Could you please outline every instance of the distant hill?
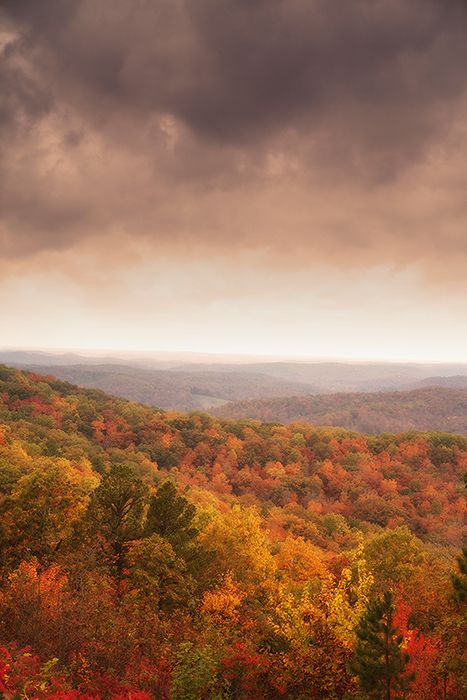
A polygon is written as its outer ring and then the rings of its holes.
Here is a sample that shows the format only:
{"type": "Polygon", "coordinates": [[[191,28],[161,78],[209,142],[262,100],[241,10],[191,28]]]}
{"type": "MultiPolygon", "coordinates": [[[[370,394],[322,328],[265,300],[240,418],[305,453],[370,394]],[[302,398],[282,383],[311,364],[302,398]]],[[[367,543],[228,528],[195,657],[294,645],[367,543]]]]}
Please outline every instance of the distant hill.
{"type": "Polygon", "coordinates": [[[312,385],[317,393],[378,391],[399,390],[407,388],[416,388],[421,381],[436,376],[445,377],[455,375],[463,375],[467,377],[467,364],[427,364],[405,363],[363,362],[336,362],[321,361],[317,362],[260,362],[237,365],[225,364],[192,364],[179,365],[175,369],[179,370],[220,372],[225,371],[259,373],[284,380],[298,382],[312,385]]]}
{"type": "Polygon", "coordinates": [[[467,389],[454,389],[438,387],[430,387],[411,391],[367,393],[346,393],[312,396],[299,396],[236,402],[218,408],[214,414],[227,418],[248,418],[268,422],[305,422],[317,425],[337,426],[366,433],[397,432],[409,430],[438,430],[455,433],[467,434],[467,389]]]}
{"type": "Polygon", "coordinates": [[[185,411],[199,409],[206,410],[233,401],[294,394],[298,395],[314,393],[312,386],[256,373],[225,371],[195,371],[153,370],[114,364],[80,365],[58,366],[29,365],[29,369],[73,383],[86,388],[97,388],[114,395],[161,408],[185,411]]]}
{"type": "MultiPolygon", "coordinates": [[[[207,356],[201,361],[195,354],[171,353],[138,353],[110,356],[69,353],[57,353],[33,351],[0,350],[0,362],[21,368],[41,367],[50,372],[56,367],[96,366],[100,368],[105,365],[151,370],[166,370],[179,373],[244,375],[263,375],[284,381],[307,386],[307,393],[349,392],[398,390],[419,388],[425,380],[430,385],[442,383],[438,379],[467,377],[467,364],[435,363],[359,362],[329,361],[281,361],[247,360],[241,357],[231,358],[219,356],[211,358],[207,356]]],[[[283,384],[277,395],[282,394],[283,384]]]]}
{"type": "MultiPolygon", "coordinates": [[[[222,362],[218,358],[211,361],[199,361],[193,356],[190,361],[180,362],[180,354],[133,355],[123,358],[82,355],[10,350],[0,352],[0,360],[16,367],[35,370],[89,388],[97,388],[117,396],[170,410],[186,411],[199,410],[214,410],[230,402],[287,397],[282,403],[290,401],[290,397],[341,393],[386,392],[417,390],[433,386],[443,386],[447,388],[467,388],[467,365],[367,362],[293,361],[243,361],[239,358],[222,362]]],[[[281,409],[280,420],[289,420],[281,409]]],[[[399,424],[393,425],[389,420],[390,429],[398,429],[399,424]]],[[[347,416],[345,421],[342,425],[350,424],[347,416]]],[[[379,430],[380,418],[374,430],[379,430]]],[[[353,428],[361,428],[359,421],[353,428]]],[[[318,410],[318,420],[322,412],[318,410]]]]}
{"type": "Polygon", "coordinates": [[[430,387],[437,386],[449,388],[467,388],[467,376],[463,375],[457,375],[455,376],[446,376],[448,377],[441,376],[431,377],[421,380],[418,384],[419,388],[426,387],[430,387]]]}
{"type": "Polygon", "coordinates": [[[105,358],[98,359],[70,352],[64,353],[55,353],[39,351],[1,350],[0,353],[0,363],[8,364],[12,366],[23,367],[28,368],[33,365],[42,366],[56,366],[78,364],[93,364],[106,362],[105,358]]]}

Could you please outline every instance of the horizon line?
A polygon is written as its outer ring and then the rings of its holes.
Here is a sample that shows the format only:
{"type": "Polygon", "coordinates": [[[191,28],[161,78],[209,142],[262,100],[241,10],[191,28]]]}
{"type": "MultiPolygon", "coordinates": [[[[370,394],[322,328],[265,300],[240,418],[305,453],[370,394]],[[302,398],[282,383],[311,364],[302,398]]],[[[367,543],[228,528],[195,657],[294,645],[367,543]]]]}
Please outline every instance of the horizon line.
{"type": "Polygon", "coordinates": [[[182,356],[221,360],[225,359],[236,360],[245,362],[250,360],[276,362],[334,363],[353,364],[416,364],[467,365],[467,359],[436,359],[420,358],[416,359],[377,357],[316,356],[311,355],[259,353],[249,352],[236,352],[176,349],[168,350],[108,348],[62,347],[9,346],[0,348],[0,353],[31,353],[48,354],[60,356],[71,353],[90,358],[128,359],[135,356],[150,358],[156,356],[164,356],[168,361],[171,357],[182,356]]]}

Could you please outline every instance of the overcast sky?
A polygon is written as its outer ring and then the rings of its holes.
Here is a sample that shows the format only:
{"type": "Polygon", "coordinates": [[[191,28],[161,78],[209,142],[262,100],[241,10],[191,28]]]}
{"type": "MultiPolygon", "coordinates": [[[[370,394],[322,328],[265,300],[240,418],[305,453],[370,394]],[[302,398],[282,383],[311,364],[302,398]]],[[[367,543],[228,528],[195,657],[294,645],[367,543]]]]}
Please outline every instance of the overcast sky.
{"type": "Polygon", "coordinates": [[[467,2],[461,0],[73,0],[1,0],[0,11],[0,347],[176,350],[351,358],[467,360],[467,2]]]}

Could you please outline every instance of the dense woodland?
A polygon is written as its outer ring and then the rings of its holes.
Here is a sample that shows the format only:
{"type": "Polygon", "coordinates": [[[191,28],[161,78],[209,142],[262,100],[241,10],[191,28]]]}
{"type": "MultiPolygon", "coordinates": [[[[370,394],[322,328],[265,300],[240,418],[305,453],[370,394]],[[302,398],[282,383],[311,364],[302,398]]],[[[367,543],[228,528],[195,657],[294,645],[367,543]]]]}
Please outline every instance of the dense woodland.
{"type": "MultiPolygon", "coordinates": [[[[367,433],[400,432],[406,430],[439,430],[456,433],[467,434],[467,388],[449,388],[437,386],[410,391],[365,393],[343,393],[313,396],[294,396],[246,401],[240,401],[214,409],[215,413],[230,418],[249,418],[263,421],[290,422],[302,421],[319,425],[338,426],[367,433]]],[[[461,382],[463,377],[449,378],[461,382]]]]}
{"type": "Polygon", "coordinates": [[[91,366],[87,365],[41,366],[32,368],[33,371],[53,376],[86,388],[97,388],[111,394],[161,408],[181,411],[204,410],[232,401],[287,395],[298,395],[315,393],[316,389],[309,385],[259,373],[228,370],[220,371],[150,369],[109,363],[91,366]]]}
{"type": "Polygon", "coordinates": [[[0,567],[0,692],[7,698],[175,700],[309,698],[405,698],[409,700],[461,700],[467,691],[465,655],[466,642],[467,552],[461,549],[465,509],[464,482],[467,469],[467,437],[444,433],[357,434],[341,429],[318,429],[306,424],[284,425],[161,411],[31,373],[0,367],[0,567]]]}

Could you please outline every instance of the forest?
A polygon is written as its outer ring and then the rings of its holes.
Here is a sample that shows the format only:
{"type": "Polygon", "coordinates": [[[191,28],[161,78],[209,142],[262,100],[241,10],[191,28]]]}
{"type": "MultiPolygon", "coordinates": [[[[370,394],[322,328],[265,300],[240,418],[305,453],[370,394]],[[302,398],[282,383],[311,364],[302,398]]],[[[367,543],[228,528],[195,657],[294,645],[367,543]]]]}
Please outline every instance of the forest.
{"type": "Polygon", "coordinates": [[[461,700],[467,695],[466,640],[467,550],[463,548],[467,437],[450,433],[412,431],[372,435],[299,423],[284,424],[160,410],[30,372],[0,366],[0,691],[5,698],[80,700],[111,698],[122,700],[351,699],[461,700]]]}
{"type": "Polygon", "coordinates": [[[462,387],[463,377],[436,378],[440,386],[429,386],[409,391],[362,393],[342,393],[313,396],[286,396],[234,402],[215,408],[213,412],[228,418],[249,418],[263,421],[290,422],[302,421],[320,425],[342,427],[367,433],[399,432],[410,429],[421,431],[440,430],[455,433],[467,434],[467,387],[462,387]],[[448,381],[459,385],[451,388],[448,381]]]}
{"type": "Polygon", "coordinates": [[[80,365],[21,367],[42,374],[50,375],[86,388],[98,388],[108,393],[142,403],[170,410],[184,411],[207,410],[227,402],[285,395],[292,396],[315,393],[315,389],[309,385],[259,373],[236,370],[217,371],[152,369],[110,363],[90,366],[80,365]]]}

